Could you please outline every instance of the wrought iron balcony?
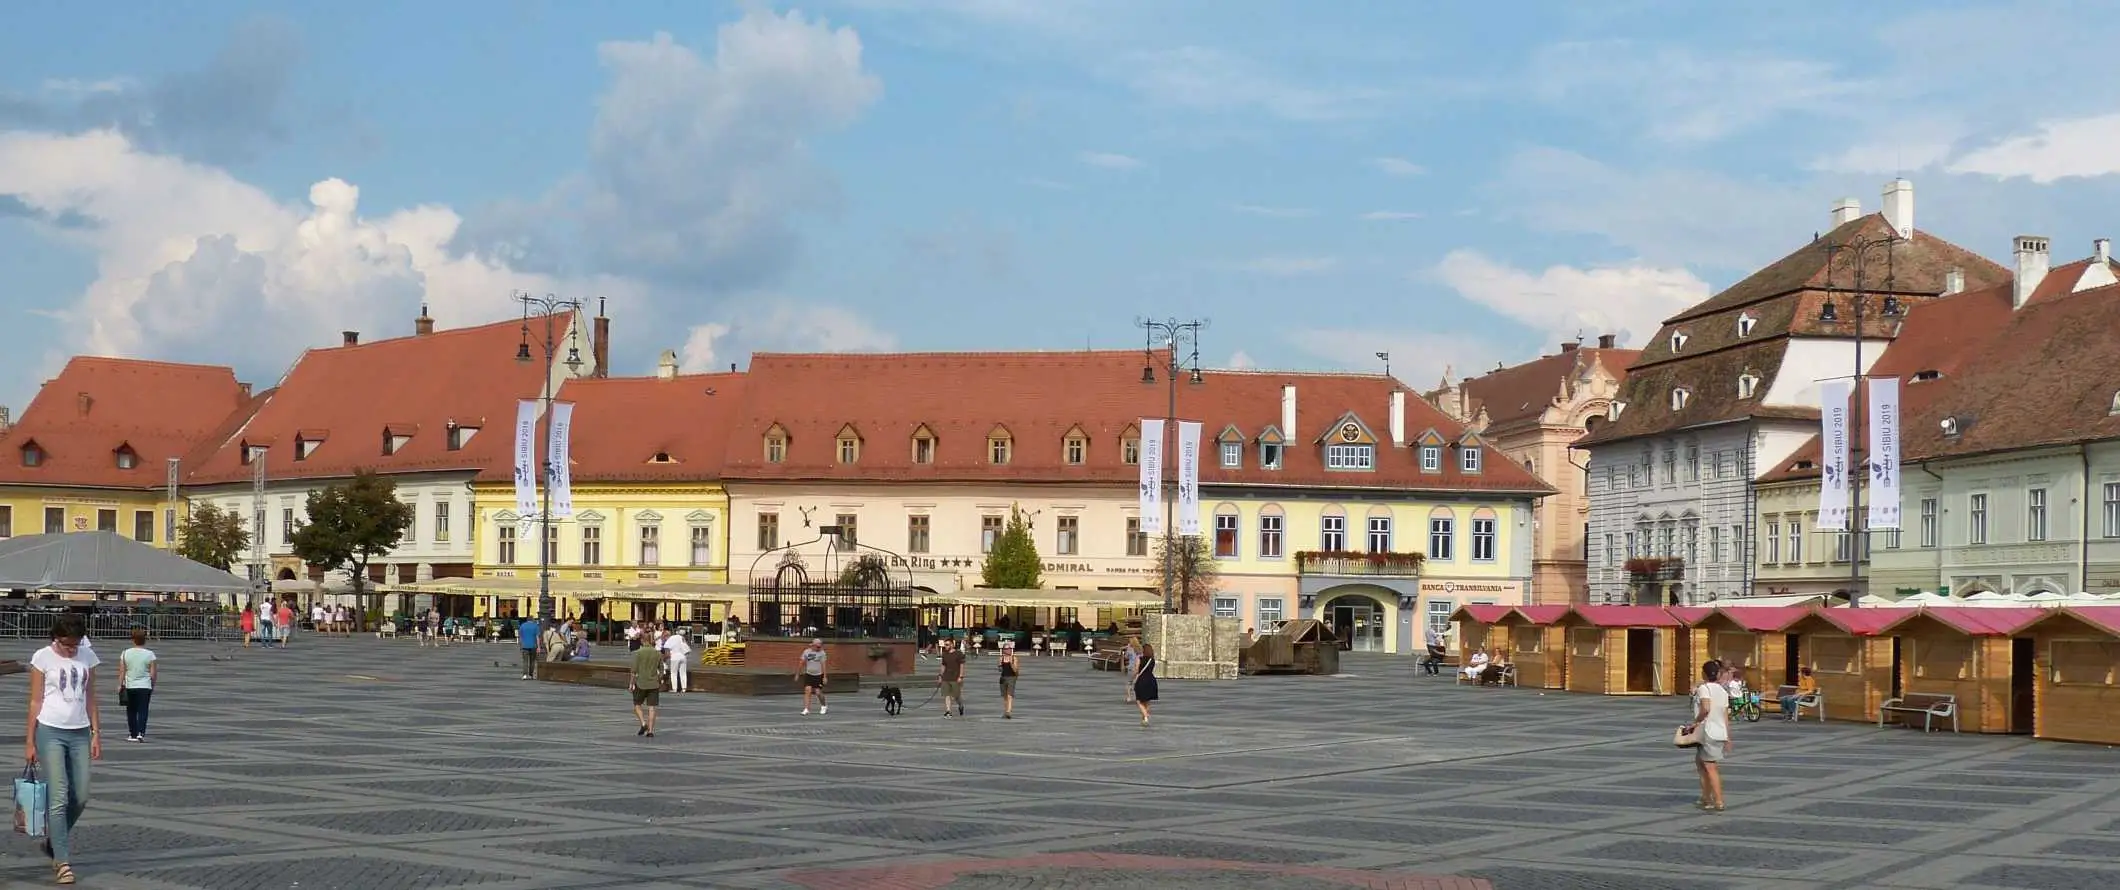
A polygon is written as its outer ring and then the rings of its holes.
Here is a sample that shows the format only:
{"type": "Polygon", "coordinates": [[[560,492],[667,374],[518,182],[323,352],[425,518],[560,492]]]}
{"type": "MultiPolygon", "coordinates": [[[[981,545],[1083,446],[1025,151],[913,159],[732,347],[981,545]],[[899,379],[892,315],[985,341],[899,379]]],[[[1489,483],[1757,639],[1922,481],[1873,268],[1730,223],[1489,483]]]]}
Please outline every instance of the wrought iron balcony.
{"type": "Polygon", "coordinates": [[[1637,581],[1665,581],[1682,579],[1684,572],[1684,560],[1676,557],[1635,557],[1627,560],[1624,567],[1630,578],[1637,581]]]}
{"type": "Polygon", "coordinates": [[[1305,551],[1295,554],[1300,575],[1354,577],[1417,578],[1426,559],[1421,553],[1374,553],[1355,551],[1305,551]]]}

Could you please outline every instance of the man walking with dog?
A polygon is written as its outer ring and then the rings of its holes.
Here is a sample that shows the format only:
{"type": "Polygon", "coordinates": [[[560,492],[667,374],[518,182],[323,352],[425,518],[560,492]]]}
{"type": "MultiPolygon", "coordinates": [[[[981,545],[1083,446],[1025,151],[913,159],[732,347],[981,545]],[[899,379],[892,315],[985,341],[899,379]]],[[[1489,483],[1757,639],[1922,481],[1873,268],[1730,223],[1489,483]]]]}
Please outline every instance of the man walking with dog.
{"type": "Polygon", "coordinates": [[[938,679],[939,691],[943,699],[943,714],[945,718],[963,715],[962,696],[965,656],[955,640],[943,640],[938,679]]]}
{"type": "Polygon", "coordinates": [[[826,669],[828,657],[822,639],[818,637],[801,654],[801,663],[796,677],[802,683],[804,701],[803,716],[811,713],[811,702],[814,694],[819,715],[828,714],[825,693],[826,669]]]}

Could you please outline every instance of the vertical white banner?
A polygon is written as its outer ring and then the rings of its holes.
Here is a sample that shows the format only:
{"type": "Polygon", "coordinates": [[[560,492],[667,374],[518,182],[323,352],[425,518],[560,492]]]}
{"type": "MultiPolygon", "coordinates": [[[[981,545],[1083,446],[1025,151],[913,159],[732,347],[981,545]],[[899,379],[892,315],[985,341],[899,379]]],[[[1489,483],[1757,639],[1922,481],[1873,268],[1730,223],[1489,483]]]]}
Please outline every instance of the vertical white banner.
{"type": "Polygon", "coordinates": [[[514,444],[516,511],[519,516],[528,516],[538,511],[536,488],[536,448],[537,402],[533,400],[519,400],[514,444]]]}
{"type": "Polygon", "coordinates": [[[1162,485],[1163,445],[1165,421],[1160,419],[1142,419],[1139,464],[1140,493],[1139,498],[1140,519],[1139,525],[1140,531],[1151,536],[1164,534],[1164,520],[1162,506],[1162,485]]]}
{"type": "Polygon", "coordinates": [[[1850,444],[1849,440],[1852,385],[1849,380],[1831,380],[1820,383],[1822,430],[1821,490],[1816,531],[1847,531],[1850,516],[1849,479],[1850,444]]]}
{"type": "Polygon", "coordinates": [[[1201,534],[1199,500],[1199,458],[1201,423],[1181,421],[1177,425],[1178,471],[1176,512],[1179,535],[1196,537],[1201,534]]]}
{"type": "Polygon", "coordinates": [[[571,417],[573,407],[572,403],[554,402],[548,426],[549,435],[547,458],[551,467],[551,477],[548,482],[552,514],[559,517],[570,517],[572,513],[571,492],[570,449],[571,417]]]}
{"type": "Polygon", "coordinates": [[[1868,451],[1871,488],[1868,497],[1867,523],[1870,528],[1896,530],[1901,528],[1900,457],[1900,380],[1895,377],[1872,379],[1869,384],[1868,451]]]}

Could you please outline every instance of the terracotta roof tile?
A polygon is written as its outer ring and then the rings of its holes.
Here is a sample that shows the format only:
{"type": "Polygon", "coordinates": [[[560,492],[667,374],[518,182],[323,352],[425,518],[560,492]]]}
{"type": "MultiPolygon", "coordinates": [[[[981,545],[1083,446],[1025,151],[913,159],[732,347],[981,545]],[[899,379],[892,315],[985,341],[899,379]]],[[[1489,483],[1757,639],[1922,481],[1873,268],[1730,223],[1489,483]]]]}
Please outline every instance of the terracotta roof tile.
{"type": "Polygon", "coordinates": [[[211,435],[216,425],[249,400],[231,368],[86,356],[71,359],[59,375],[44,385],[16,424],[0,435],[0,484],[48,485],[156,489],[166,486],[166,460],[181,457],[211,435]],[[32,442],[44,454],[41,466],[24,466],[21,448],[32,442]],[[133,467],[120,469],[117,452],[122,447],[133,451],[133,467]]]}
{"type": "MultiPolygon", "coordinates": [[[[567,381],[555,398],[574,404],[570,475],[575,483],[606,481],[712,481],[720,478],[732,419],[740,412],[746,376],[739,372],[670,377],[580,378],[567,381]]],[[[478,478],[483,481],[510,481],[513,477],[512,459],[487,467],[478,478]]]]}
{"type": "Polygon", "coordinates": [[[2120,366],[2120,310],[2120,285],[2110,285],[2031,302],[2011,315],[1972,357],[1962,362],[1954,379],[1947,375],[1934,396],[1904,410],[1903,448],[1907,460],[1913,461],[2033,447],[2120,438],[2120,415],[2113,412],[2115,394],[2120,391],[2111,370],[2120,366]],[[1942,423],[1947,417],[1955,423],[1957,435],[1945,434],[1942,423]]]}
{"type": "MultiPolygon", "coordinates": [[[[1855,251],[1835,248],[1886,235],[1889,229],[1880,215],[1872,214],[1841,226],[1702,303],[1668,320],[1629,372],[1618,399],[1627,403],[1618,420],[1600,425],[1577,444],[1595,445],[1755,417],[1816,418],[1816,408],[1761,405],[1760,400],[1771,389],[1791,337],[1847,338],[1854,314],[1847,311],[1855,280],[1855,251]],[[1747,370],[1761,377],[1752,399],[1738,399],[1738,377],[1747,370]],[[1819,321],[1820,309],[1829,299],[1839,305],[1843,320],[1835,325],[1819,321]],[[1672,410],[1669,394],[1678,385],[1691,392],[1684,409],[1672,410]],[[1673,351],[1673,334],[1685,334],[1685,346],[1673,351]],[[1752,317],[1750,331],[1740,336],[1740,318],[1752,317]]],[[[1942,293],[1950,270],[1963,271],[1969,289],[1984,289],[2007,281],[2010,273],[1992,261],[1919,230],[1911,241],[1889,251],[1872,251],[1863,268],[1865,300],[1877,309],[1888,292],[1912,306],[1942,293]]],[[[1865,332],[1872,338],[1890,338],[1892,323],[1873,311],[1866,313],[1865,332]]]]}
{"type": "MultiPolygon", "coordinates": [[[[1143,353],[1130,351],[753,355],[746,382],[746,397],[730,438],[724,472],[729,480],[845,480],[1014,481],[1135,483],[1139,469],[1121,459],[1121,439],[1138,433],[1138,420],[1164,416],[1168,394],[1160,367],[1155,384],[1142,384],[1143,353]],[[936,438],[932,462],[914,463],[914,433],[924,426],[936,438]],[[989,436],[1003,434],[1013,442],[1009,463],[997,466],[988,459],[989,436]],[[840,464],[836,439],[849,428],[860,440],[858,461],[840,464]],[[781,462],[766,461],[766,433],[777,428],[787,436],[787,452],[781,462]],[[1084,462],[1068,464],[1064,448],[1073,429],[1088,439],[1084,462]]],[[[1179,382],[1177,414],[1203,422],[1201,483],[1545,494],[1552,490],[1521,467],[1491,451],[1478,474],[1460,472],[1455,448],[1447,452],[1441,473],[1421,473],[1416,448],[1390,448],[1389,412],[1393,392],[1405,392],[1405,430],[1410,442],[1430,430],[1451,444],[1466,437],[1463,428],[1396,380],[1376,375],[1214,370],[1199,383],[1179,382]],[[1348,418],[1379,441],[1374,472],[1326,470],[1320,441],[1348,418]],[[1283,384],[1297,387],[1298,429],[1276,431],[1287,442],[1281,470],[1258,467],[1258,438],[1279,425],[1283,384]],[[1232,426],[1246,441],[1242,468],[1221,468],[1213,440],[1232,426]]]]}
{"type": "MultiPolygon", "coordinates": [[[[271,479],[339,478],[364,468],[386,473],[481,470],[510,464],[516,401],[541,394],[544,363],[516,361],[522,321],[516,320],[355,345],[307,350],[249,421],[228,432],[189,477],[189,485],[248,481],[253,470],[240,459],[244,445],[269,444],[267,472],[271,479]],[[294,460],[292,443],[305,432],[327,434],[306,459],[294,460]],[[410,438],[391,455],[382,453],[386,427],[411,427],[410,438]],[[479,430],[459,449],[450,449],[448,429],[451,422],[479,430]]],[[[542,331],[542,319],[531,319],[533,331],[542,331]]],[[[569,318],[559,318],[563,337],[569,318]]]]}
{"type": "Polygon", "coordinates": [[[1537,419],[1565,392],[1568,380],[1579,375],[1592,365],[1602,365],[1617,379],[1624,379],[1627,368],[1639,358],[1641,351],[1629,349],[1575,348],[1464,380],[1461,385],[1464,391],[1488,412],[1490,432],[1537,419]]]}

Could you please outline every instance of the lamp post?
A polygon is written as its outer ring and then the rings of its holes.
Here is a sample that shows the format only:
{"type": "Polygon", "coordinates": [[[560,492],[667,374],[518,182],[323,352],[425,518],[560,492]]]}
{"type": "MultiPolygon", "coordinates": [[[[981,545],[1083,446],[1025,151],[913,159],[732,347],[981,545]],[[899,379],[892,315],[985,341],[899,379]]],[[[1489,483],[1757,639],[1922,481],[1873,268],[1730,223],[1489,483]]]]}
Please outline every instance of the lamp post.
{"type": "MultiPolygon", "coordinates": [[[[549,294],[541,297],[520,290],[512,296],[522,307],[522,337],[516,356],[516,361],[526,363],[533,361],[531,319],[533,314],[542,316],[544,323],[543,337],[538,340],[544,363],[541,402],[541,412],[548,424],[555,394],[553,384],[558,334],[557,318],[562,310],[572,312],[568,327],[569,344],[564,362],[570,373],[578,372],[583,362],[580,355],[578,329],[573,320],[583,311],[582,301],[574,299],[565,299],[549,294]]],[[[540,501],[539,541],[540,557],[539,592],[537,606],[539,620],[548,622],[554,619],[555,605],[551,590],[552,543],[551,538],[551,484],[554,468],[551,462],[550,442],[540,447],[539,497],[540,501]]]]}
{"type": "MultiPolygon", "coordinates": [[[[1832,296],[1838,292],[1830,285],[1833,262],[1842,253],[1852,254],[1855,287],[1849,294],[1852,305],[1853,369],[1853,401],[1849,408],[1849,449],[1852,454],[1859,442],[1864,442],[1862,425],[1866,420],[1867,393],[1865,383],[1870,377],[1863,362],[1864,321],[1867,313],[1866,284],[1866,265],[1871,254],[1883,249],[1887,262],[1886,291],[1880,313],[1885,320],[1903,317],[1905,308],[1896,295],[1888,292],[1896,285],[1895,254],[1892,249],[1906,240],[1894,234],[1856,241],[1830,249],[1827,265],[1827,300],[1820,309],[1819,322],[1837,326],[1841,316],[1832,296]]],[[[1848,530],[1850,571],[1848,595],[1850,606],[1859,606],[1862,594],[1862,565],[1869,548],[1865,530],[1866,514],[1862,501],[1862,485],[1868,475],[1867,460],[1873,458],[1864,447],[1865,462],[1849,461],[1850,511],[1848,530]]]]}
{"type": "Polygon", "coordinates": [[[1166,349],[1165,365],[1168,400],[1163,426],[1166,440],[1161,444],[1163,457],[1160,462],[1158,485],[1164,491],[1162,499],[1165,507],[1162,583],[1166,613],[1175,609],[1175,500],[1170,490],[1177,480],[1170,477],[1172,449],[1166,446],[1177,442],[1175,408],[1179,377],[1185,375],[1193,385],[1204,381],[1199,361],[1199,335],[1210,323],[1204,319],[1181,321],[1170,317],[1164,320],[1140,319],[1135,323],[1145,331],[1145,361],[1141,381],[1145,385],[1152,385],[1156,380],[1155,367],[1158,363],[1154,351],[1159,337],[1166,349]],[[1190,350],[1181,361],[1180,350],[1190,350]]]}

